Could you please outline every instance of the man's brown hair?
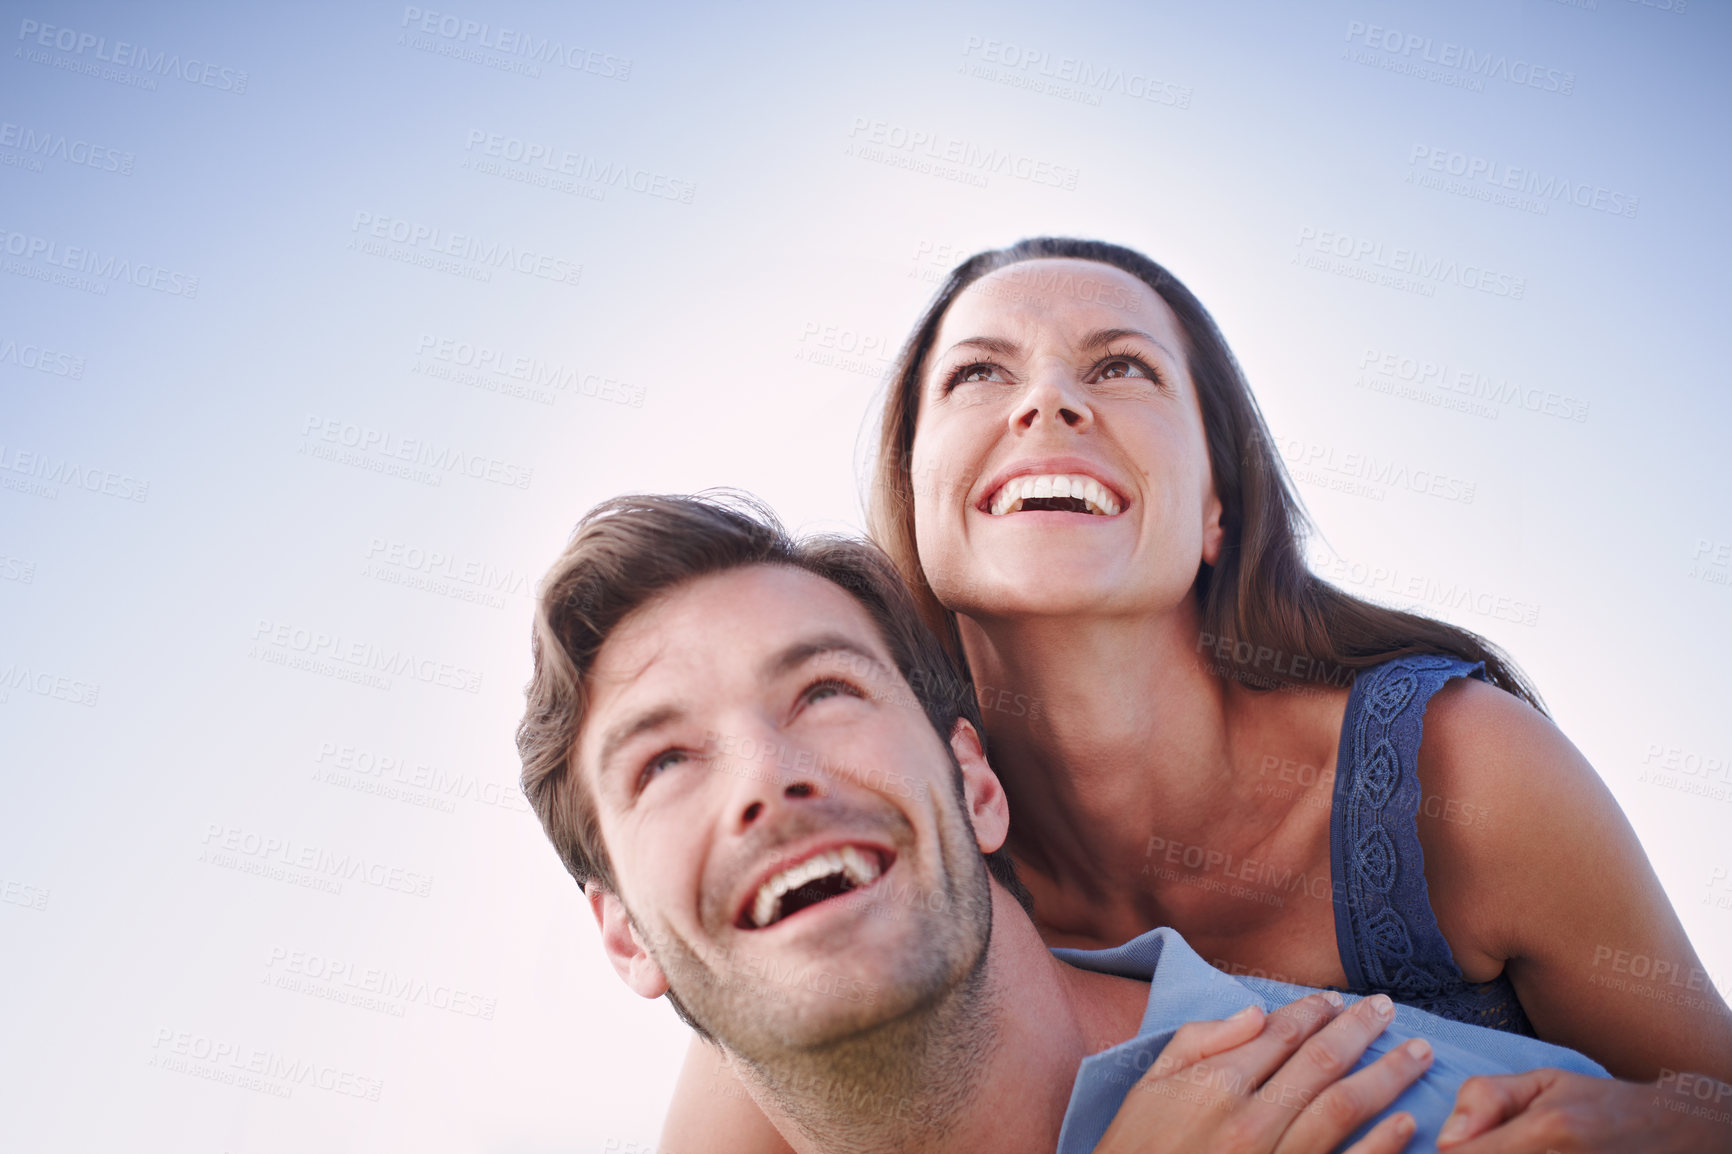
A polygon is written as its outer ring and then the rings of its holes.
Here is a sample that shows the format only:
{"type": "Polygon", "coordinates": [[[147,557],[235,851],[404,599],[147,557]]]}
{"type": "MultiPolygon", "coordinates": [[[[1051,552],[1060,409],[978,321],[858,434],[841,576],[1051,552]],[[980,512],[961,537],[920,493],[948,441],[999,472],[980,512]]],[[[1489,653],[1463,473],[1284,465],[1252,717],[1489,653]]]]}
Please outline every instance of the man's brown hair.
{"type": "MultiPolygon", "coordinates": [[[[533,674],[526,691],[526,711],[517,731],[524,793],[568,871],[583,888],[592,882],[618,893],[591,796],[572,760],[586,713],[588,673],[608,636],[633,610],[691,580],[751,565],[779,565],[800,569],[836,583],[855,598],[873,620],[895,664],[946,747],[959,717],[984,734],[974,689],[926,626],[889,558],[868,542],[830,536],[793,540],[763,504],[737,493],[694,496],[630,495],[603,502],[586,514],[540,586],[532,637],[533,674]]],[[[1005,850],[986,855],[989,871],[1028,909],[1030,902],[1005,850]]],[[[960,768],[954,782],[961,793],[960,768]]]]}

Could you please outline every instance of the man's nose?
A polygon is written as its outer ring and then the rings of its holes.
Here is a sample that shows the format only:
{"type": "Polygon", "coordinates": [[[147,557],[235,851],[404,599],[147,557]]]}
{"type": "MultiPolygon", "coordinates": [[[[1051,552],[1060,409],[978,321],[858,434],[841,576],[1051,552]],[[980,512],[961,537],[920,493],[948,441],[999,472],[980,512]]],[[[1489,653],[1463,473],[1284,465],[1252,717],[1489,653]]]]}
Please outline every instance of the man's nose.
{"type": "Polygon", "coordinates": [[[821,798],[825,793],[820,776],[815,772],[815,761],[804,757],[796,759],[792,750],[780,742],[773,739],[755,743],[761,755],[750,760],[738,760],[730,767],[738,782],[731,803],[733,833],[744,834],[760,822],[767,820],[786,807],[821,798]]]}
{"type": "Polygon", "coordinates": [[[737,832],[745,833],[755,823],[774,811],[776,807],[818,797],[819,791],[813,782],[804,779],[787,782],[778,789],[763,791],[767,795],[746,800],[740,811],[737,823],[737,832]]]}

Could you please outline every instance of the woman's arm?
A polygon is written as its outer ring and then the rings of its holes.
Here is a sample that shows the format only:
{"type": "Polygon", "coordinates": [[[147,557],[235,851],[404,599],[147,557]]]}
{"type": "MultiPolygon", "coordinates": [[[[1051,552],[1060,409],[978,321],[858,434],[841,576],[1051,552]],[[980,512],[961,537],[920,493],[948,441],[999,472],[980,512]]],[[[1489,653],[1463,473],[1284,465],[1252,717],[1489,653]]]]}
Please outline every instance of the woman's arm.
{"type": "Polygon", "coordinates": [[[1484,979],[1505,968],[1539,1036],[1589,1055],[1619,1077],[1650,1081],[1666,1070],[1699,1072],[1732,1081],[1732,1014],[1710,980],[1626,818],[1592,767],[1551,722],[1519,699],[1481,682],[1462,680],[1440,690],[1427,707],[1419,763],[1422,799],[1419,824],[1432,906],[1462,969],[1470,979],[1484,979]]]}
{"type": "Polygon", "coordinates": [[[661,1136],[661,1154],[794,1154],[790,1147],[751,1098],[722,1055],[721,1051],[694,1036],[689,1046],[661,1136]]]}

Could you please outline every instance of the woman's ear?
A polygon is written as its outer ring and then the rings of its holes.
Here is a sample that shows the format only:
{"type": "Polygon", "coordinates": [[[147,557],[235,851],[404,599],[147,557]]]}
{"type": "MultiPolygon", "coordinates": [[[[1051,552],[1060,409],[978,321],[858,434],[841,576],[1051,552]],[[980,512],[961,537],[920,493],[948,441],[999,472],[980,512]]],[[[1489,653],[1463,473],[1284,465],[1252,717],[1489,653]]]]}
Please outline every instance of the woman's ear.
{"type": "Polygon", "coordinates": [[[1003,845],[1008,834],[1009,818],[1008,803],[1001,784],[986,759],[978,732],[966,719],[958,718],[952,730],[950,745],[962,772],[967,813],[982,853],[991,853],[1003,845]]]}
{"type": "Polygon", "coordinates": [[[654,999],[668,992],[669,985],[660,966],[648,952],[627,910],[617,896],[592,883],[587,898],[600,930],[604,949],[617,972],[628,986],[642,997],[654,999]]]}
{"type": "Polygon", "coordinates": [[[1223,506],[1211,483],[1203,511],[1202,560],[1212,567],[1218,563],[1224,537],[1222,525],[1223,506]]]}

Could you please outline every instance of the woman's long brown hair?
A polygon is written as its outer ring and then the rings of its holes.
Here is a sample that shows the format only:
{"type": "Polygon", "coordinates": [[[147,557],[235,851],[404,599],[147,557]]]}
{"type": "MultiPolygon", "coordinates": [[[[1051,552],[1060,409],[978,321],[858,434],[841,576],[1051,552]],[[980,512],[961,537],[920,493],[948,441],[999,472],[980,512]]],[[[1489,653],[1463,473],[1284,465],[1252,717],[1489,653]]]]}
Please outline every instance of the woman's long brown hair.
{"type": "MultiPolygon", "coordinates": [[[[959,660],[964,659],[954,614],[939,603],[920,564],[915,543],[911,453],[920,404],[922,374],[940,323],[959,293],[987,274],[1015,263],[1054,258],[1096,262],[1122,270],[1147,284],[1174,311],[1184,335],[1189,373],[1197,389],[1224,535],[1217,564],[1201,566],[1195,588],[1201,619],[1197,653],[1214,673],[1260,689],[1347,686],[1357,672],[1404,654],[1437,654],[1484,662],[1489,681],[1544,711],[1544,706],[1520,670],[1490,642],[1465,628],[1369,602],[1333,586],[1309,571],[1301,546],[1309,522],[1244,376],[1214,321],[1198,299],[1168,270],[1134,250],[1102,242],[1063,238],[1034,238],[972,256],[952,271],[902,349],[892,371],[882,419],[868,516],[873,535],[899,568],[927,619],[959,660]]],[[[1060,291],[1111,294],[1112,286],[1072,276],[1068,284],[1053,280],[1060,291]]],[[[1050,275],[1031,268],[1030,280],[1050,275]]]]}

